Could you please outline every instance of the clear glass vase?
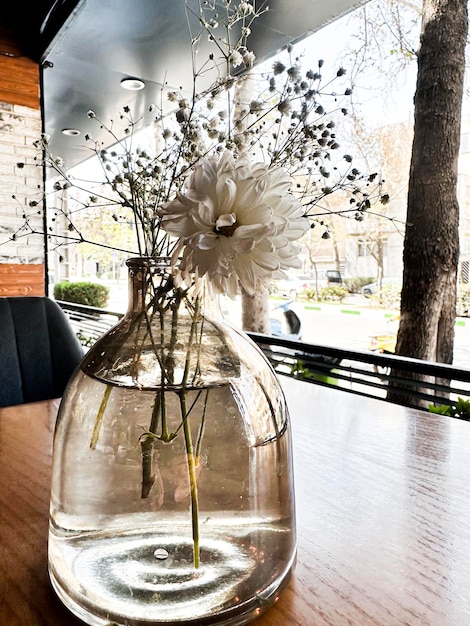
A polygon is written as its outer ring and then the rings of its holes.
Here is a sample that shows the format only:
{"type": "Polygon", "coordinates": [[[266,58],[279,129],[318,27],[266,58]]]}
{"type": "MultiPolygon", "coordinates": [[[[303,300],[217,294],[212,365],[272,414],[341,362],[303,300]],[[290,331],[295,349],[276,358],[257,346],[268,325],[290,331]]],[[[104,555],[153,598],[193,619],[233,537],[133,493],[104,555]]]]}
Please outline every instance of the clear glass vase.
{"type": "Polygon", "coordinates": [[[250,622],[274,602],[294,568],[296,543],[290,424],[282,391],[275,374],[261,352],[245,334],[205,314],[199,298],[192,298],[174,285],[167,259],[129,259],[130,302],[126,316],[89,350],[62,399],[54,439],[49,542],[49,571],[53,586],[64,605],[90,625],[240,625],[250,622]]]}

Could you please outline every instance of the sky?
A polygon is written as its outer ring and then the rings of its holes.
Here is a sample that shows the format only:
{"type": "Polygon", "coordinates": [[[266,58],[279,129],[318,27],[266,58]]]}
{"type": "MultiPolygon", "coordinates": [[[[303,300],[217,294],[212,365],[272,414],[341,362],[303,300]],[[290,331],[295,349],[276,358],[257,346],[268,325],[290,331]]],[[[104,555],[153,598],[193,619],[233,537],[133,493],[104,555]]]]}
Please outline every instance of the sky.
{"type": "MultiPolygon", "coordinates": [[[[381,126],[385,123],[403,122],[412,119],[414,111],[413,98],[415,92],[417,64],[411,61],[407,70],[399,73],[391,69],[390,73],[394,73],[391,81],[386,73],[380,73],[372,70],[360,72],[354,96],[360,107],[364,117],[369,120],[372,127],[381,126]]],[[[353,12],[329,25],[297,44],[296,49],[305,51],[306,55],[315,59],[323,57],[326,66],[336,67],[342,64],[347,71],[351,67],[352,61],[345,58],[344,51],[348,46],[352,48],[357,47],[357,39],[354,35],[353,12]]]]}

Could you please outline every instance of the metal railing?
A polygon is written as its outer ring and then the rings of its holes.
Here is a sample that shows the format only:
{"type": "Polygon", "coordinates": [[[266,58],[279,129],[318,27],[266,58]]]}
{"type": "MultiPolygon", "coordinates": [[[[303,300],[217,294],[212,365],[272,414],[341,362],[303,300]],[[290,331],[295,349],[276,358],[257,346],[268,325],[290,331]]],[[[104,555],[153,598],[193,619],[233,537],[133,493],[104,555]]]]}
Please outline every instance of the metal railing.
{"type": "Polygon", "coordinates": [[[328,346],[310,344],[252,333],[247,333],[260,347],[278,373],[292,376],[321,385],[338,387],[360,395],[392,401],[408,406],[451,405],[460,397],[470,400],[470,371],[453,366],[393,355],[388,355],[367,351],[356,351],[328,346]]]}
{"type": "MultiPolygon", "coordinates": [[[[263,334],[247,333],[264,353],[277,373],[320,385],[337,387],[356,394],[400,403],[407,406],[452,405],[459,397],[470,400],[470,371],[450,365],[446,365],[393,355],[380,354],[369,351],[356,351],[328,346],[311,344],[263,334]]],[[[123,317],[122,313],[66,302],[58,301],[68,318],[82,344],[86,347],[92,345],[97,338],[112,327],[123,317]]]]}
{"type": "Polygon", "coordinates": [[[101,335],[112,327],[123,317],[124,313],[110,311],[90,306],[58,300],[56,301],[62,308],[69,320],[80,342],[85,348],[91,346],[101,335]]]}

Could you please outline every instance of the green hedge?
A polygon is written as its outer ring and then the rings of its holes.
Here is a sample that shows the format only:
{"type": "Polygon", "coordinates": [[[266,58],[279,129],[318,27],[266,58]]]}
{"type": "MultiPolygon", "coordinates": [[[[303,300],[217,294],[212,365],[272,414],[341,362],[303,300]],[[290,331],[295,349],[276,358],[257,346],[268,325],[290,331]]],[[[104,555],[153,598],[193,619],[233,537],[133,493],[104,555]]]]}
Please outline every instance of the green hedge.
{"type": "Polygon", "coordinates": [[[78,282],[62,281],[54,285],[54,299],[101,308],[106,308],[109,297],[109,287],[101,284],[89,282],[78,282]]]}
{"type": "Polygon", "coordinates": [[[332,302],[341,303],[348,294],[348,290],[344,286],[332,285],[327,287],[320,289],[319,296],[319,301],[324,302],[332,302]]]}

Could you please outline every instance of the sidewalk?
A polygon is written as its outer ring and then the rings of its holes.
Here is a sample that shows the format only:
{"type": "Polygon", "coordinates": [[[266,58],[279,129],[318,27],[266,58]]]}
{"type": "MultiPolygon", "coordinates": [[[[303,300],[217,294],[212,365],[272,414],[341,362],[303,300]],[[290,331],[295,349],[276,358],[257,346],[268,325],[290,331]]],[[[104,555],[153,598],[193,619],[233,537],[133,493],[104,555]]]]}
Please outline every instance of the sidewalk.
{"type": "Polygon", "coordinates": [[[293,308],[297,308],[312,311],[317,311],[331,315],[353,315],[376,319],[384,319],[386,320],[399,314],[399,310],[391,309],[379,308],[372,305],[367,299],[360,295],[352,294],[346,298],[340,303],[311,302],[298,300],[293,303],[293,308]]]}
{"type": "MultiPolygon", "coordinates": [[[[332,304],[321,302],[307,302],[298,300],[293,303],[293,308],[302,308],[306,310],[317,311],[330,314],[356,315],[376,319],[389,319],[399,314],[399,309],[390,309],[375,307],[365,298],[358,294],[351,294],[340,304],[332,304]]],[[[456,316],[455,326],[470,326],[470,318],[464,317],[456,316]]]]}

